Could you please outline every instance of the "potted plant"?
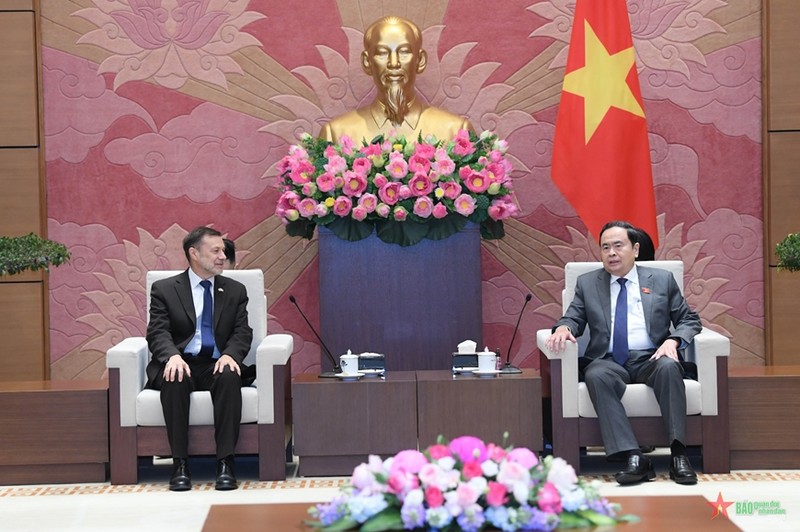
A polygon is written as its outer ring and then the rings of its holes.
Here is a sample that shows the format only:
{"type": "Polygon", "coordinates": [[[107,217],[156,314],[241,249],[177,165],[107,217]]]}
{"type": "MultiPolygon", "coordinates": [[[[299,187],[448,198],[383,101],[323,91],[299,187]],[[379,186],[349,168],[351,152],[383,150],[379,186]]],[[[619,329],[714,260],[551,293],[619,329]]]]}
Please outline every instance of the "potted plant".
{"type": "Polygon", "coordinates": [[[796,271],[800,271],[800,232],[798,233],[790,233],[780,242],[776,245],[775,252],[778,258],[777,268],[781,270],[796,271]]]}
{"type": "Polygon", "coordinates": [[[70,259],[70,253],[63,244],[42,238],[33,233],[24,236],[14,237],[0,237],[0,276],[12,275],[27,271],[48,270],[50,265],[58,266],[70,259]]]}

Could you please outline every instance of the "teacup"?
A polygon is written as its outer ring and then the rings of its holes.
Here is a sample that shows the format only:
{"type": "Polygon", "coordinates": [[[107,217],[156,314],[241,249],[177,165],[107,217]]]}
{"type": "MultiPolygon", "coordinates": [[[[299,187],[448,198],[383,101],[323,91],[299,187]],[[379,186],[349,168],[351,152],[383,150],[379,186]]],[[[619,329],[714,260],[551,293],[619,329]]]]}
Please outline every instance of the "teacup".
{"type": "Polygon", "coordinates": [[[478,368],[480,372],[488,372],[493,371],[497,369],[497,358],[496,353],[488,351],[478,352],[478,368]]]}
{"type": "Polygon", "coordinates": [[[340,356],[340,363],[341,369],[343,374],[352,375],[356,375],[358,372],[358,363],[359,357],[355,354],[348,353],[340,356]]]}

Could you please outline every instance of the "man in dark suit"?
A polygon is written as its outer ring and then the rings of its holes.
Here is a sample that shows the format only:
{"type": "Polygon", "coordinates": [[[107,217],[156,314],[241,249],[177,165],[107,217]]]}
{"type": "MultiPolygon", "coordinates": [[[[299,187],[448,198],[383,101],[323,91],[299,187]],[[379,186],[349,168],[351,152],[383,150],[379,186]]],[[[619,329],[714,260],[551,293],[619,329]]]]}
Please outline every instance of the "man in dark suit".
{"type": "Polygon", "coordinates": [[[574,299],[564,315],[555,325],[546,346],[553,351],[563,352],[567,341],[575,342],[588,324],[591,336],[584,356],[589,361],[584,370],[585,381],[597,415],[607,456],[627,459],[626,468],[615,476],[620,485],[655,479],[652,462],[642,454],[621,401],[626,385],[632,383],[644,383],[653,388],[660,407],[671,446],[670,478],[681,484],[694,484],[698,480],[686,455],[685,442],[686,397],[679,351],[687,346],[702,327],[698,315],[689,308],[671,273],[665,270],[636,265],[635,260],[639,250],[635,228],[626,222],[616,221],[605,225],[601,231],[600,242],[603,269],[581,275],[577,280],[574,299]]]}
{"type": "Polygon", "coordinates": [[[183,246],[190,267],[186,271],[176,276],[152,283],[150,317],[147,330],[147,340],[152,357],[147,367],[148,388],[161,390],[161,401],[174,463],[174,467],[169,486],[171,491],[185,491],[191,489],[191,477],[188,465],[188,440],[190,393],[196,390],[210,390],[214,411],[217,469],[216,490],[230,490],[238,487],[233,468],[233,455],[238,438],[242,407],[241,388],[242,363],[251,348],[252,330],[248,324],[246,288],[241,283],[220,275],[226,260],[223,239],[219,231],[206,227],[197,227],[184,237],[183,246]]]}

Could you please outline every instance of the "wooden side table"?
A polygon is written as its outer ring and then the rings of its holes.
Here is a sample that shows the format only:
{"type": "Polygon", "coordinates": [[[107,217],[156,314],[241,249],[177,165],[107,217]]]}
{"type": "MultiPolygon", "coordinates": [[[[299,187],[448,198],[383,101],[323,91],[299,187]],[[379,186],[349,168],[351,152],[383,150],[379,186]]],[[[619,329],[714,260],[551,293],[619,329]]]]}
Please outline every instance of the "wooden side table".
{"type": "Polygon", "coordinates": [[[108,394],[106,381],[30,381],[28,382],[0,382],[0,445],[0,485],[19,484],[101,482],[106,481],[106,471],[109,457],[108,422],[108,394]]]}
{"type": "Polygon", "coordinates": [[[436,442],[439,435],[449,439],[464,435],[476,436],[485,441],[502,445],[505,431],[509,436],[509,444],[519,447],[524,446],[538,453],[543,448],[541,379],[536,369],[524,369],[521,374],[510,374],[491,377],[478,377],[470,374],[454,376],[451,371],[417,371],[418,426],[419,448],[423,449],[436,442]]]}
{"type": "Polygon", "coordinates": [[[297,375],[292,382],[294,434],[294,449],[299,458],[299,473],[304,476],[349,476],[357,465],[368,460],[369,454],[376,454],[385,458],[405,449],[415,449],[417,445],[417,405],[415,372],[387,372],[386,377],[365,377],[353,382],[334,379],[322,379],[310,374],[297,375]]]}

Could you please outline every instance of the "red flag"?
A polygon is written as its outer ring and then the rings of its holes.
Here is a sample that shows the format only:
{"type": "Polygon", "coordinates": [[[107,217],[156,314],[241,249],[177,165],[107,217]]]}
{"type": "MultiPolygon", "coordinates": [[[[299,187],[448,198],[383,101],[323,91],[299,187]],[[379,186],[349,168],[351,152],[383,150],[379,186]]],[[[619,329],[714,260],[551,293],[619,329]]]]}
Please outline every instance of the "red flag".
{"type": "Polygon", "coordinates": [[[577,0],[565,75],[556,124],[551,177],[593,235],[597,237],[602,226],[610,220],[625,220],[646,231],[658,246],[658,238],[652,174],[647,130],[637,72],[628,14],[625,0],[577,0]]]}

